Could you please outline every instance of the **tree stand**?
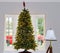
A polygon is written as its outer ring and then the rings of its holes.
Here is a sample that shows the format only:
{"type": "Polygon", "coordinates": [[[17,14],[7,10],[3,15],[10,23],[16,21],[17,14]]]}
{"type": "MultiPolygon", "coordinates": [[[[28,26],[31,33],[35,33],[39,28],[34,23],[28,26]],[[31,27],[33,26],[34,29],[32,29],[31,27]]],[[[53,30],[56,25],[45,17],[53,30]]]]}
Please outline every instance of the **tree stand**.
{"type": "Polygon", "coordinates": [[[18,53],[32,53],[26,50],[18,53]]]}

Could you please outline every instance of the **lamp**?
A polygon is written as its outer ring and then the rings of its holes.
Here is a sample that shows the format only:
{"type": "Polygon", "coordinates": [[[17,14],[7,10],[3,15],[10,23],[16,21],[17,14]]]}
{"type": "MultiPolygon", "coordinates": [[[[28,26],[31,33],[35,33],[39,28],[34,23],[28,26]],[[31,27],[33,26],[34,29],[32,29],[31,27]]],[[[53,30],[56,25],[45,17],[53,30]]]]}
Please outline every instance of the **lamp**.
{"type": "Polygon", "coordinates": [[[53,30],[52,29],[48,29],[50,30],[47,30],[46,37],[45,36],[46,41],[50,41],[50,44],[46,52],[46,53],[50,52],[48,53],[52,53],[52,48],[51,41],[56,41],[56,38],[53,30]]]}

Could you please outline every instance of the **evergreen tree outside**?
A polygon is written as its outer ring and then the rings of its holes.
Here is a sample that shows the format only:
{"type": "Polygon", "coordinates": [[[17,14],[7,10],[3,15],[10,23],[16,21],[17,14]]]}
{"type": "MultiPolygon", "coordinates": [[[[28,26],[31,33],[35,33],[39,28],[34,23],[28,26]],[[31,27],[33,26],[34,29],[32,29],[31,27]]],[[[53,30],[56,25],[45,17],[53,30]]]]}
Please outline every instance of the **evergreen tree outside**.
{"type": "Polygon", "coordinates": [[[19,15],[18,20],[17,30],[16,34],[15,41],[13,44],[15,49],[18,49],[16,50],[21,49],[25,49],[26,51],[30,49],[31,49],[35,50],[36,46],[35,38],[33,34],[34,33],[33,28],[32,22],[31,21],[31,17],[29,12],[27,8],[26,10],[25,7],[19,15]]]}

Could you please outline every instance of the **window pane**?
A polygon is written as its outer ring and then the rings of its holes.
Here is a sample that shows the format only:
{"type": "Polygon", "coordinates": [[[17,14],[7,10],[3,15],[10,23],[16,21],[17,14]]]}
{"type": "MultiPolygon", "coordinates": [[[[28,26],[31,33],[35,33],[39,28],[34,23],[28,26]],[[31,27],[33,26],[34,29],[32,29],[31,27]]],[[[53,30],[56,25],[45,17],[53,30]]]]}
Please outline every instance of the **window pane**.
{"type": "Polygon", "coordinates": [[[13,26],[12,21],[13,23],[12,18],[13,17],[6,16],[5,22],[6,20],[5,25],[6,23],[5,28],[5,47],[6,49],[12,44],[13,40],[13,26]]]}

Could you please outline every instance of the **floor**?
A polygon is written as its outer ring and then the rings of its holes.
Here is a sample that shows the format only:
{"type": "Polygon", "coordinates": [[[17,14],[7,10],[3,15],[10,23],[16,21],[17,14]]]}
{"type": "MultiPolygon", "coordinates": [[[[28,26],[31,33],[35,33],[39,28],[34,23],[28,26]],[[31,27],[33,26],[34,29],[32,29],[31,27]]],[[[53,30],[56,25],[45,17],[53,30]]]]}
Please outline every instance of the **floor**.
{"type": "MultiPolygon", "coordinates": [[[[16,51],[4,51],[4,53],[19,53],[16,51]]],[[[32,51],[32,53],[47,53],[44,51],[32,51]]]]}

